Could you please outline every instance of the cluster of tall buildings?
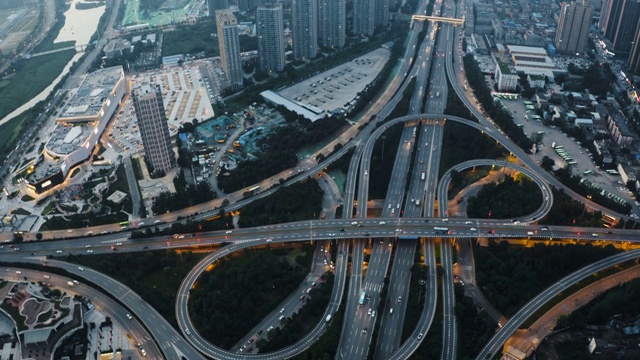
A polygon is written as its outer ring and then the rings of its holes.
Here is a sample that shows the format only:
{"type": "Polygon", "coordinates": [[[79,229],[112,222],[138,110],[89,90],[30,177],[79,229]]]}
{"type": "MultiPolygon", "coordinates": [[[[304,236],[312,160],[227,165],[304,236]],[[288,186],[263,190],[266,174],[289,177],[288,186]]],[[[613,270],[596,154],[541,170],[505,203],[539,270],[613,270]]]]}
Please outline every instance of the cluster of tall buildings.
{"type": "Polygon", "coordinates": [[[607,39],[612,43],[613,47],[612,51],[617,54],[628,54],[627,68],[633,72],[640,73],[640,46],[638,45],[640,41],[640,0],[603,0],[600,18],[598,24],[599,28],[607,39]]]}
{"type": "MultiPolygon", "coordinates": [[[[634,73],[640,73],[640,0],[603,0],[597,26],[613,47],[609,50],[618,55],[628,56],[627,68],[634,73]]],[[[589,32],[593,17],[594,9],[586,0],[562,2],[555,42],[556,49],[559,53],[570,54],[581,54],[586,51],[589,32]]]]}
{"type": "Polygon", "coordinates": [[[570,1],[562,4],[560,16],[556,34],[555,43],[556,48],[559,53],[575,55],[582,54],[586,51],[590,27],[593,16],[593,7],[584,0],[582,2],[570,1]]]}
{"type": "MultiPolygon", "coordinates": [[[[319,52],[319,46],[340,48],[345,45],[346,21],[346,0],[291,0],[291,27],[293,58],[303,60],[315,59],[319,52]]],[[[260,70],[268,72],[281,72],[285,65],[285,46],[283,12],[283,7],[278,1],[258,0],[238,0],[239,11],[246,11],[251,8],[256,8],[256,34],[258,38],[258,53],[260,70]]],[[[210,13],[215,14],[222,65],[231,87],[242,86],[242,77],[237,24],[237,20],[229,8],[229,0],[209,0],[210,13]]],[[[354,0],[353,23],[352,34],[368,36],[373,34],[376,27],[384,27],[388,25],[390,0],[354,0]]]]}

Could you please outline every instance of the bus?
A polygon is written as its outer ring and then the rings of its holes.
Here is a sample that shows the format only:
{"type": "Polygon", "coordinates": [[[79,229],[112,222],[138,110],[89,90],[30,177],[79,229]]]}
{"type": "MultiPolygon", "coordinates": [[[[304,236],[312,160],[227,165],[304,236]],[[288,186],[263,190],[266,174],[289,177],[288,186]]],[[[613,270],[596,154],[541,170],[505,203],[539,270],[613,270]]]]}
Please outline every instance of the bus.
{"type": "Polygon", "coordinates": [[[592,171],[591,170],[587,170],[586,171],[585,170],[583,174],[585,175],[588,175],[592,173],[592,171]]]}
{"type": "Polygon", "coordinates": [[[568,165],[575,165],[578,163],[575,161],[570,161],[569,160],[568,165]]]}
{"type": "Polygon", "coordinates": [[[248,190],[249,192],[254,193],[260,189],[260,186],[257,185],[253,187],[248,190]]]}
{"type": "Polygon", "coordinates": [[[127,226],[129,225],[129,221],[123,221],[118,224],[121,226],[127,226]]]}
{"type": "Polygon", "coordinates": [[[365,301],[366,296],[366,292],[364,291],[363,290],[360,296],[359,302],[359,306],[363,306],[365,301]]]}
{"type": "Polygon", "coordinates": [[[450,230],[446,227],[434,227],[434,232],[435,230],[436,234],[447,234],[449,231],[450,230]]]}
{"type": "Polygon", "coordinates": [[[416,129],[414,126],[412,137],[415,138],[416,136],[416,129]]]}

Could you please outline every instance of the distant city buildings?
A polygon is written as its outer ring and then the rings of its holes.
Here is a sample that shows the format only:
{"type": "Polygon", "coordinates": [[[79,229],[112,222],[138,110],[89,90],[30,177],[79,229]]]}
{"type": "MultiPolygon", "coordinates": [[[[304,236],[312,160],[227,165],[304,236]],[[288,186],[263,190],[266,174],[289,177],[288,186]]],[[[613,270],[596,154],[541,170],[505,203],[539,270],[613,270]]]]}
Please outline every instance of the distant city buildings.
{"type": "Polygon", "coordinates": [[[239,39],[237,19],[229,9],[215,11],[216,19],[218,39],[221,60],[223,69],[230,87],[236,89],[243,86],[242,66],[241,61],[239,39]]]}
{"type": "Polygon", "coordinates": [[[634,39],[636,35],[640,16],[640,0],[603,0],[601,15],[598,24],[599,28],[604,34],[605,38],[609,40],[613,46],[613,52],[617,54],[627,54],[631,52],[634,39]]]}
{"type": "Polygon", "coordinates": [[[285,50],[284,35],[283,14],[282,5],[267,5],[258,7],[256,17],[257,25],[258,47],[259,64],[262,71],[273,72],[280,72],[284,69],[285,63],[285,50]]]}
{"type": "Polygon", "coordinates": [[[375,0],[375,26],[386,28],[388,26],[389,18],[389,0],[375,0]]]}
{"type": "Polygon", "coordinates": [[[220,10],[227,9],[229,8],[229,4],[228,0],[208,0],[209,14],[214,15],[216,10],[220,10]]]}
{"type": "Polygon", "coordinates": [[[371,3],[378,0],[353,0],[353,26],[352,31],[354,35],[362,35],[369,36],[374,33],[375,17],[375,6],[371,3]]]}
{"type": "Polygon", "coordinates": [[[555,40],[555,47],[559,53],[575,55],[584,53],[586,48],[591,23],[593,14],[593,7],[584,0],[582,3],[574,1],[562,4],[561,12],[555,40]]]}
{"type": "Polygon", "coordinates": [[[627,68],[632,72],[636,74],[640,74],[640,22],[639,20],[635,36],[627,64],[627,68]]]}
{"type": "Polygon", "coordinates": [[[145,159],[151,168],[150,171],[154,174],[166,173],[175,167],[176,163],[174,154],[172,148],[166,116],[162,98],[161,90],[159,85],[153,86],[144,84],[133,90],[132,95],[133,103],[145,153],[145,159]]]}
{"type": "Polygon", "coordinates": [[[318,16],[317,12],[318,6],[317,0],[293,0],[292,7],[292,31],[293,55],[295,59],[304,59],[308,60],[316,57],[319,51],[318,44],[318,16]]]}
{"type": "Polygon", "coordinates": [[[346,0],[318,0],[319,34],[323,46],[328,47],[335,47],[340,48],[344,46],[345,42],[346,20],[346,0]]]}

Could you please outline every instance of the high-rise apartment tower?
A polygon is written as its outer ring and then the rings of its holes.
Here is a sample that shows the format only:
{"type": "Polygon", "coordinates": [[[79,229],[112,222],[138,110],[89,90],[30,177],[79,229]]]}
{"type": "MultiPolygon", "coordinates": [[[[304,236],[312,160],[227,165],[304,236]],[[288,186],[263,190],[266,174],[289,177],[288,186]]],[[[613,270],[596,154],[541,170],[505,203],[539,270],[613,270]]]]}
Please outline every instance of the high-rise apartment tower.
{"type": "Polygon", "coordinates": [[[153,86],[147,84],[143,84],[132,91],[132,95],[134,107],[145,153],[145,158],[147,162],[151,167],[151,171],[156,174],[163,172],[165,173],[175,167],[176,163],[174,154],[172,148],[166,116],[162,98],[161,90],[159,85],[153,86]]]}
{"type": "Polygon", "coordinates": [[[237,19],[229,9],[215,11],[216,17],[217,31],[220,54],[223,69],[232,88],[237,88],[243,86],[242,66],[240,53],[240,49],[237,19]]]}
{"type": "Polygon", "coordinates": [[[256,16],[258,43],[258,54],[261,71],[280,72],[284,69],[285,61],[285,53],[284,35],[283,14],[282,5],[267,5],[258,7],[256,16]]]}
{"type": "Polygon", "coordinates": [[[313,59],[318,53],[318,7],[317,0],[293,0],[292,7],[292,30],[293,56],[297,59],[313,59]]]}

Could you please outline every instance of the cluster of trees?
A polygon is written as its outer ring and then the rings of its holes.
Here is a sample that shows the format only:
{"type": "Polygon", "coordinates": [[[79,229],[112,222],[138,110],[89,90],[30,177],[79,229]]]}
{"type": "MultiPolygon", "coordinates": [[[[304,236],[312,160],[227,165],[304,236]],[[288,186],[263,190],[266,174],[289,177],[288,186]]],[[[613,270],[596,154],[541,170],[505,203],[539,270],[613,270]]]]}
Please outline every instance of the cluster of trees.
{"type": "Polygon", "coordinates": [[[248,204],[243,208],[239,223],[242,228],[310,219],[319,218],[322,210],[320,204],[322,204],[323,191],[316,181],[306,181],[282,188],[268,197],[257,200],[248,204]]]}
{"type": "Polygon", "coordinates": [[[385,198],[387,192],[396,155],[404,127],[404,123],[400,123],[393,126],[386,130],[382,136],[375,143],[370,162],[369,193],[369,198],[385,198]]]}
{"type": "Polygon", "coordinates": [[[488,248],[475,247],[474,251],[477,283],[488,300],[507,317],[512,316],[528,301],[543,290],[571,272],[618,252],[613,246],[597,247],[588,244],[550,245],[537,244],[532,247],[513,246],[504,241],[497,244],[492,243],[488,248]]]}
{"type": "Polygon", "coordinates": [[[262,353],[274,351],[284,348],[297,342],[314,328],[318,322],[325,320],[322,317],[330,301],[335,277],[333,273],[327,272],[322,277],[322,281],[317,284],[305,298],[303,307],[291,317],[283,320],[282,327],[274,328],[268,335],[268,340],[261,339],[256,345],[262,353]]]}
{"type": "Polygon", "coordinates": [[[155,198],[152,208],[153,212],[157,214],[173,211],[195,205],[215,199],[216,195],[211,189],[207,182],[202,182],[195,185],[187,184],[183,173],[181,172],[173,180],[176,189],[176,193],[166,192],[162,192],[159,196],[155,198]]]}
{"type": "Polygon", "coordinates": [[[507,110],[495,103],[490,89],[487,85],[485,81],[484,75],[475,60],[472,54],[466,54],[463,59],[465,71],[469,84],[474,91],[476,97],[484,110],[489,116],[510,138],[513,141],[525,151],[529,152],[533,145],[532,140],[527,137],[515,123],[512,116],[507,110]]]}
{"type": "Polygon", "coordinates": [[[488,218],[490,213],[492,218],[501,218],[518,217],[530,214],[534,212],[541,206],[543,200],[541,192],[537,185],[531,180],[523,175],[519,175],[516,180],[509,176],[505,176],[503,181],[498,184],[494,182],[484,185],[476,195],[468,199],[467,213],[469,217],[476,218],[488,218]]]}
{"type": "Polygon", "coordinates": [[[585,70],[571,63],[567,66],[569,73],[581,76],[581,79],[566,81],[563,88],[569,91],[576,91],[581,92],[585,89],[588,89],[590,93],[599,96],[606,96],[608,92],[610,92],[612,88],[611,86],[612,82],[608,74],[611,71],[609,67],[609,71],[604,67],[597,63],[595,63],[585,70]]]}
{"type": "Polygon", "coordinates": [[[566,325],[580,327],[590,324],[599,325],[603,325],[614,315],[621,314],[629,318],[636,318],[640,312],[640,302],[637,301],[640,297],[640,279],[634,279],[629,282],[611,289],[602,294],[592,301],[584,306],[577,309],[566,318],[566,325]]]}
{"type": "Polygon", "coordinates": [[[541,224],[556,225],[562,225],[569,226],[573,225],[580,226],[599,227],[603,224],[601,222],[602,212],[587,210],[584,204],[570,197],[562,190],[557,190],[556,188],[552,188],[553,198],[553,204],[548,214],[538,222],[541,224]]]}
{"type": "Polygon", "coordinates": [[[287,125],[277,128],[274,133],[263,138],[258,145],[262,152],[258,160],[249,160],[240,162],[237,168],[228,176],[219,177],[219,187],[227,193],[232,192],[261,181],[281,171],[294,166],[298,160],[296,152],[302,148],[320,142],[336,132],[348,123],[342,118],[333,117],[313,122],[285,109],[279,107],[278,111],[282,113],[287,121],[287,125]]]}
{"type": "Polygon", "coordinates": [[[489,315],[484,311],[479,309],[474,303],[472,299],[464,294],[464,288],[460,285],[455,285],[455,297],[456,301],[455,310],[458,323],[458,338],[466,340],[459,342],[459,358],[465,360],[472,360],[477,355],[493,335],[497,325],[489,315]]]}
{"type": "Polygon", "coordinates": [[[496,159],[505,155],[505,149],[487,136],[480,134],[478,130],[462,124],[451,121],[445,122],[445,130],[443,134],[443,143],[442,147],[448,151],[441,151],[440,170],[440,175],[453,166],[462,162],[474,159],[496,159]]]}
{"type": "Polygon", "coordinates": [[[69,255],[66,260],[71,262],[90,267],[95,270],[108,275],[112,277],[133,289],[175,327],[177,326],[175,318],[175,307],[176,295],[183,278],[202,258],[204,254],[194,254],[187,251],[178,253],[172,250],[165,251],[153,251],[84,256],[80,255],[69,255]]]}
{"type": "Polygon", "coordinates": [[[345,302],[343,301],[339,309],[332,317],[331,323],[326,330],[317,341],[314,342],[307,350],[300,354],[293,357],[292,360],[305,360],[328,359],[334,359],[340,339],[344,313],[345,302]]]}
{"type": "MultiPolygon", "coordinates": [[[[254,250],[244,249],[239,256],[224,258],[217,262],[213,271],[203,273],[196,288],[191,291],[189,311],[191,319],[201,335],[209,341],[228,350],[244,336],[298,287],[310,269],[297,265],[291,265],[286,258],[290,251],[289,249],[265,250],[254,250]]],[[[310,246],[305,246],[306,254],[312,254],[314,249],[310,246]]]]}

